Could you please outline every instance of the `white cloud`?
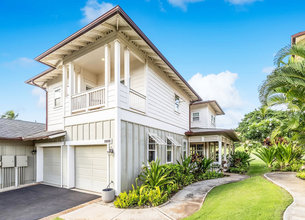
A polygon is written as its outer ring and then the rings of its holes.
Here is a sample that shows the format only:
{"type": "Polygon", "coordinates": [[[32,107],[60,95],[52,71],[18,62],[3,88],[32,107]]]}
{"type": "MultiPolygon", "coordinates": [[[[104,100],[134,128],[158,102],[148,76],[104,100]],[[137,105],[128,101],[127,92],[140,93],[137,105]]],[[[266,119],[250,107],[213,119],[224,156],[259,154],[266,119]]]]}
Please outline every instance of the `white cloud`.
{"type": "Polygon", "coordinates": [[[98,17],[105,13],[114,7],[114,5],[110,3],[106,2],[102,2],[100,3],[96,0],[88,0],[86,3],[85,7],[80,10],[83,12],[83,20],[82,18],[81,23],[86,24],[92,21],[98,17]]]}
{"type": "Polygon", "coordinates": [[[14,60],[7,62],[2,63],[4,66],[9,67],[30,67],[34,65],[35,65],[39,64],[34,60],[30,58],[25,57],[22,57],[18,58],[14,60]]]}
{"type": "Polygon", "coordinates": [[[37,96],[38,98],[37,106],[43,108],[45,108],[46,104],[46,95],[45,91],[37,87],[36,87],[32,89],[32,95],[37,96]]]}
{"type": "Polygon", "coordinates": [[[261,0],[224,0],[232,4],[237,5],[243,5],[253,3],[259,1],[263,1],[261,0]]]}
{"type": "Polygon", "coordinates": [[[264,67],[262,70],[262,72],[266,74],[270,74],[274,69],[274,67],[272,66],[267,66],[269,67],[264,67]]]}
{"type": "Polygon", "coordinates": [[[219,116],[217,120],[217,126],[220,127],[232,128],[237,127],[238,123],[243,116],[243,112],[242,110],[245,104],[241,98],[238,90],[235,86],[235,83],[238,78],[238,74],[229,71],[225,71],[218,74],[210,74],[205,76],[200,73],[195,74],[192,78],[188,81],[191,86],[196,90],[203,100],[216,100],[225,111],[225,116],[219,116]]]}
{"type": "Polygon", "coordinates": [[[187,8],[187,4],[189,3],[193,3],[205,1],[203,0],[168,0],[168,2],[174,6],[179,7],[184,10],[188,9],[187,8]]]}

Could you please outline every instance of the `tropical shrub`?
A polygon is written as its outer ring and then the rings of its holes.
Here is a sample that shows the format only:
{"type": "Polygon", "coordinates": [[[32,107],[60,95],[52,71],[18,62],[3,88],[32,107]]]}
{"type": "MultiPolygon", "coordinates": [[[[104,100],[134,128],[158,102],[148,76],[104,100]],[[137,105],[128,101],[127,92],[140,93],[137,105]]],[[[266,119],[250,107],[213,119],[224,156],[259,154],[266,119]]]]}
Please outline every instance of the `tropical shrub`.
{"type": "Polygon", "coordinates": [[[173,182],[169,175],[171,171],[165,166],[160,165],[160,161],[158,159],[157,161],[153,161],[149,163],[149,166],[144,166],[142,171],[139,177],[140,181],[142,181],[143,185],[145,185],[148,187],[152,188],[159,187],[161,188],[168,184],[172,184],[173,182]]]}
{"type": "Polygon", "coordinates": [[[213,159],[209,158],[206,158],[200,155],[196,155],[196,154],[192,156],[192,161],[195,165],[196,169],[196,173],[203,173],[207,171],[209,169],[210,169],[212,162],[213,164],[213,159]]]}
{"type": "Polygon", "coordinates": [[[305,180],[305,171],[302,171],[298,172],[296,176],[301,179],[305,180]]]}
{"type": "Polygon", "coordinates": [[[275,161],[276,149],[272,147],[262,147],[264,148],[257,149],[255,154],[254,152],[254,156],[255,155],[259,158],[264,162],[265,162],[268,168],[271,168],[274,161],[275,161]]]}
{"type": "Polygon", "coordinates": [[[143,185],[141,187],[137,186],[136,185],[136,189],[133,184],[132,186],[133,190],[130,190],[129,193],[125,192],[119,194],[119,195],[114,202],[114,205],[119,208],[125,208],[139,206],[139,207],[148,206],[157,206],[165,202],[168,198],[168,194],[163,192],[158,186],[153,189],[147,187],[143,185]]]}
{"type": "Polygon", "coordinates": [[[237,152],[232,152],[229,157],[229,160],[230,166],[228,171],[234,173],[246,173],[249,168],[251,159],[250,154],[244,151],[235,151],[237,152]]]}

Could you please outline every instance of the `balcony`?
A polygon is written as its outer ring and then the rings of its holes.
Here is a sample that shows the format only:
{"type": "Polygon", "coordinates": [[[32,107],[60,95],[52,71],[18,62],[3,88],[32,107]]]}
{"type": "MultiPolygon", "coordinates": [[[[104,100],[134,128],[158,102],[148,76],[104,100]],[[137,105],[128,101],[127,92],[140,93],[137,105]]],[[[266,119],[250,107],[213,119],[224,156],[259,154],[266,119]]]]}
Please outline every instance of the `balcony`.
{"type": "Polygon", "coordinates": [[[88,91],[75,95],[74,94],[71,98],[71,109],[72,113],[74,113],[82,111],[88,111],[97,109],[103,107],[105,107],[106,103],[105,98],[106,96],[105,91],[105,87],[97,87],[99,88],[92,89],[88,91]]]}

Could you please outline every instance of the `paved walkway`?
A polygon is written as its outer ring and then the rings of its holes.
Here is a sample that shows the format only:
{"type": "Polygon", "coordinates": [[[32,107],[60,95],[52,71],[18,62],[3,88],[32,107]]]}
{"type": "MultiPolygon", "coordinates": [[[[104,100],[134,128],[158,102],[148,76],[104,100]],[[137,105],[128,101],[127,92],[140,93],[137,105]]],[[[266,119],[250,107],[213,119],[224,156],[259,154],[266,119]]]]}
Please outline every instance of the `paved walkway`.
{"type": "Polygon", "coordinates": [[[275,173],[269,173],[265,174],[265,177],[286,190],[293,196],[294,201],[286,210],[283,217],[284,220],[296,220],[305,219],[305,181],[300,179],[296,177],[296,173],[290,172],[277,172],[275,173]]]}
{"type": "Polygon", "coordinates": [[[234,182],[240,181],[247,178],[247,176],[234,174],[230,174],[230,176],[222,178],[203,181],[195,183],[186,187],[173,196],[170,201],[158,207],[151,208],[135,209],[121,209],[115,208],[113,204],[106,204],[100,201],[81,208],[60,216],[60,218],[67,220],[92,220],[96,219],[103,220],[118,220],[122,219],[126,220],[130,219],[135,220],[156,220],[181,219],[188,216],[192,214],[200,209],[205,198],[208,192],[213,188],[217,186],[229,183],[234,182]]]}

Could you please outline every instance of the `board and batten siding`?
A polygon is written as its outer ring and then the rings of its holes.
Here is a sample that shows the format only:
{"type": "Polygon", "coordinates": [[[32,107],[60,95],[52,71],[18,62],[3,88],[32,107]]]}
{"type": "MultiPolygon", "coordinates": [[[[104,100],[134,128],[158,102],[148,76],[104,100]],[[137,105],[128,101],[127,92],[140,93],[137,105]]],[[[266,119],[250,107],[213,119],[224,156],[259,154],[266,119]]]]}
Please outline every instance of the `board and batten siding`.
{"type": "Polygon", "coordinates": [[[189,128],[189,106],[190,100],[180,88],[168,78],[162,74],[162,75],[152,68],[148,68],[147,75],[147,92],[146,103],[147,115],[162,121],[184,129],[187,131],[189,128]],[[180,103],[179,113],[175,111],[175,94],[179,96],[182,100],[180,103]]]}
{"type": "MultiPolygon", "coordinates": [[[[33,142],[29,142],[17,141],[9,140],[11,141],[0,140],[0,156],[6,156],[4,155],[11,156],[27,156],[28,160],[28,165],[25,169],[25,183],[31,183],[35,182],[36,170],[36,166],[35,162],[36,158],[32,153],[34,149],[34,147],[33,142]]],[[[1,176],[0,179],[1,181],[1,176]]]]}
{"type": "MultiPolygon", "coordinates": [[[[61,106],[57,107],[54,106],[54,99],[55,89],[60,88],[62,94],[62,79],[60,76],[54,79],[49,82],[48,83],[47,92],[48,90],[48,104],[47,102],[48,108],[48,131],[57,130],[63,129],[63,109],[62,104],[61,102],[61,106]]],[[[62,103],[62,98],[61,101],[62,103]]]]}
{"type": "Polygon", "coordinates": [[[90,123],[76,124],[77,125],[66,126],[65,129],[67,133],[66,138],[67,141],[77,141],[90,140],[113,139],[114,137],[114,120],[106,120],[104,121],[99,121],[90,123]]]}
{"type": "MultiPolygon", "coordinates": [[[[160,137],[166,142],[167,136],[171,136],[178,142],[182,145],[183,141],[187,139],[184,135],[180,135],[162,130],[149,127],[138,124],[125,121],[121,121],[121,153],[122,157],[121,164],[121,186],[123,191],[131,189],[132,184],[135,184],[135,180],[141,172],[142,165],[147,163],[147,154],[148,134],[151,133],[157,134],[160,137]]],[[[163,165],[166,163],[166,146],[157,146],[157,157],[163,165]]],[[[173,161],[175,164],[177,160],[180,160],[182,153],[182,147],[173,147],[173,161]]]]}

